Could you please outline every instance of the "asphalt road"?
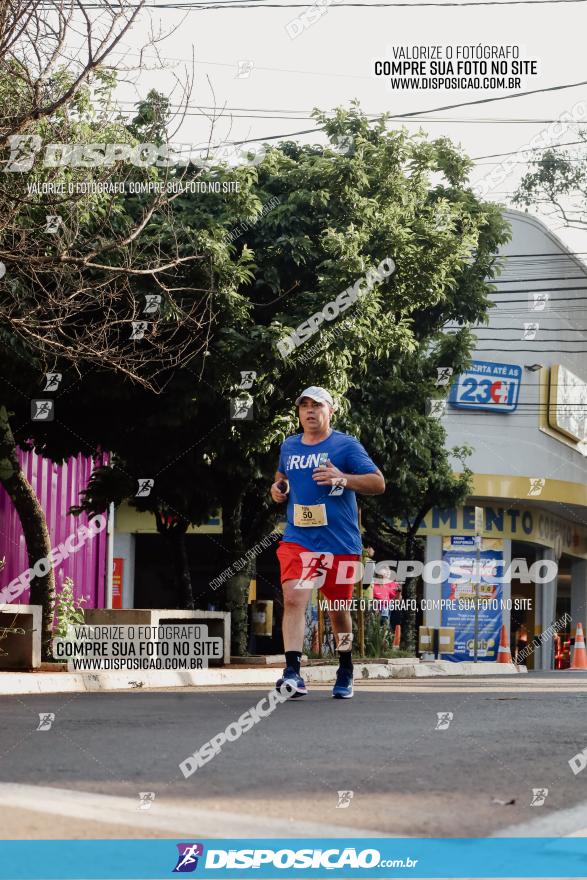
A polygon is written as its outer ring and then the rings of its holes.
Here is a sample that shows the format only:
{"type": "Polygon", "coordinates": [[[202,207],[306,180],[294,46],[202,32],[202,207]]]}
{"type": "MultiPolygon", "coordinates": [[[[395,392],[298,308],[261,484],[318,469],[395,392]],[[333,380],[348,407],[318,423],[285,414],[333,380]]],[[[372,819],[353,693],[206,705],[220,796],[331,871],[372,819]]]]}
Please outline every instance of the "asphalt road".
{"type": "Polygon", "coordinates": [[[332,701],[329,688],[314,687],[306,698],[284,703],[186,779],[178,765],[264,697],[268,691],[254,688],[0,697],[0,838],[171,837],[197,829],[200,836],[328,836],[339,835],[468,836],[519,833],[587,833],[587,770],[574,775],[568,761],[587,746],[587,676],[579,671],[479,679],[441,679],[358,684],[353,701],[332,701]],[[549,790],[542,806],[531,806],[533,788],[549,790]],[[56,716],[49,730],[38,730],[40,712],[56,716]],[[453,713],[448,726],[438,730],[438,713],[453,713]],[[142,802],[151,806],[140,810],[140,792],[154,793],[142,802]],[[344,798],[340,807],[338,791],[353,792],[344,798]]]}

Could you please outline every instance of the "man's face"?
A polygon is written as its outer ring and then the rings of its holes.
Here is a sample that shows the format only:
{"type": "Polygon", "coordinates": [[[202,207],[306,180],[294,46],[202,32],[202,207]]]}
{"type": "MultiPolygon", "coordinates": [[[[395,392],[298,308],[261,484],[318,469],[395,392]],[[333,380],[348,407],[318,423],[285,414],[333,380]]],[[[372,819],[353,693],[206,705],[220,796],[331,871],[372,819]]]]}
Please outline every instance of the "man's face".
{"type": "Polygon", "coordinates": [[[325,403],[315,401],[308,397],[303,397],[299,405],[299,416],[301,424],[304,430],[310,433],[321,433],[329,428],[332,409],[325,403]]]}

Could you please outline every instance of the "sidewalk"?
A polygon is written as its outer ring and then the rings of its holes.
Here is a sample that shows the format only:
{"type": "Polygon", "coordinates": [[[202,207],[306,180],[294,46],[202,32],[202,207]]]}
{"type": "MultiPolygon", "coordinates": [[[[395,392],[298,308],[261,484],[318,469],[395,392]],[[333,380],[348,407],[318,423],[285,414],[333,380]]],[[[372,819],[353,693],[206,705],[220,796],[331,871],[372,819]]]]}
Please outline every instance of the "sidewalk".
{"type": "MultiPolygon", "coordinates": [[[[277,677],[275,668],[266,666],[237,664],[232,666],[194,671],[146,671],[128,672],[78,673],[43,671],[35,672],[0,672],[0,695],[111,691],[138,689],[182,687],[273,686],[277,677]]],[[[474,662],[453,663],[441,660],[431,661],[421,661],[410,658],[399,658],[382,663],[355,662],[355,680],[370,680],[432,678],[454,676],[467,677],[527,673],[526,667],[517,667],[512,664],[498,664],[494,662],[474,662]]],[[[336,667],[332,664],[304,666],[304,678],[309,683],[329,684],[334,681],[336,667]]]]}

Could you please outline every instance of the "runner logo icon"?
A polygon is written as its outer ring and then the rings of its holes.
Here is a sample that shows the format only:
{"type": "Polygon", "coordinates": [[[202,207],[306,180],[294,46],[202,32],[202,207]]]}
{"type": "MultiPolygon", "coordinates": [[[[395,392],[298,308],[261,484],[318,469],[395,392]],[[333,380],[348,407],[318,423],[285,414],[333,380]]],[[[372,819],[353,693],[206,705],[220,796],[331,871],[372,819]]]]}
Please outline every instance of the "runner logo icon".
{"type": "Polygon", "coordinates": [[[329,493],[330,496],[339,496],[343,494],[347,481],[346,477],[337,477],[332,479],[332,487],[329,493]]]}
{"type": "Polygon", "coordinates": [[[186,873],[195,871],[198,864],[199,857],[203,855],[204,847],[201,843],[177,843],[178,857],[176,865],[172,872],[186,873]]]}
{"type": "Polygon", "coordinates": [[[300,553],[303,567],[301,576],[295,589],[306,589],[321,588],[325,582],[328,569],[332,569],[334,560],[334,554],[329,552],[320,553],[308,551],[300,553]]]}

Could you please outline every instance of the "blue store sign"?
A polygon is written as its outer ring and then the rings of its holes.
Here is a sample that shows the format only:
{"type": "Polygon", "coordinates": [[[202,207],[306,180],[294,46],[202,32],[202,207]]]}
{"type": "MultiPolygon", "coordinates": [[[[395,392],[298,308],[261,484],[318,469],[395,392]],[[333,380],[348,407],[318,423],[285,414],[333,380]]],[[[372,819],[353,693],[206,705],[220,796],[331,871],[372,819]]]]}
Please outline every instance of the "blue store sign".
{"type": "Polygon", "coordinates": [[[460,374],[451,387],[448,400],[452,407],[464,409],[473,409],[497,412],[514,412],[517,407],[521,381],[522,369],[518,364],[505,364],[474,360],[469,369],[460,374]]]}

